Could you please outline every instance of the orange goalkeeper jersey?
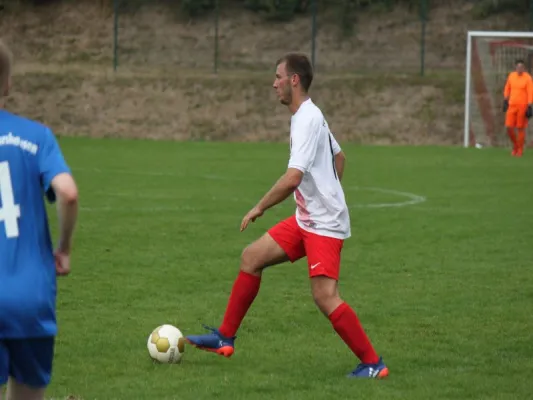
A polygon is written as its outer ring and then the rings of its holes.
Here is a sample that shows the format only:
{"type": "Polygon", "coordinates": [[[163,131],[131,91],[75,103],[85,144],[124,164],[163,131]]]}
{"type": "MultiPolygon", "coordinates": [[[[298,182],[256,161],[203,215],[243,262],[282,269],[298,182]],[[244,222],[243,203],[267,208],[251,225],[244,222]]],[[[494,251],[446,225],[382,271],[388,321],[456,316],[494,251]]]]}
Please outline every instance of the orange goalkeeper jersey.
{"type": "Polygon", "coordinates": [[[506,82],[504,90],[504,97],[509,99],[509,105],[525,105],[533,103],[533,81],[531,76],[527,72],[523,72],[521,76],[515,71],[510,73],[506,82]]]}

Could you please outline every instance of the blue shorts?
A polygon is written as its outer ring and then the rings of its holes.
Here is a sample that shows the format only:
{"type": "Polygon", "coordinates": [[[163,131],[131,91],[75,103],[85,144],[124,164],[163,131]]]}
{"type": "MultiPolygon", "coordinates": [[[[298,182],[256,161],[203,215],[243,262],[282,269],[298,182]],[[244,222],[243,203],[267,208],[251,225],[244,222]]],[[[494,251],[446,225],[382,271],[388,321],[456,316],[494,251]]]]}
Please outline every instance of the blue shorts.
{"type": "Polygon", "coordinates": [[[0,386],[6,384],[10,376],[14,378],[18,383],[37,389],[46,387],[50,382],[51,378],[55,338],[53,337],[47,337],[43,338],[15,339],[0,339],[0,386]]]}

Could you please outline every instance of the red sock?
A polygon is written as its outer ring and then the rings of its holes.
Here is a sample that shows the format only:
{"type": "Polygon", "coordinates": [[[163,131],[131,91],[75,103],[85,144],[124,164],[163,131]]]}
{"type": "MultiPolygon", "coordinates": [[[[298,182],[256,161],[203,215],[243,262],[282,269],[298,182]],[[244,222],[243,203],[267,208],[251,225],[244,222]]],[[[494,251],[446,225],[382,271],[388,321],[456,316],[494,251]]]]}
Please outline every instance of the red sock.
{"type": "Polygon", "coordinates": [[[357,316],[351,307],[347,303],[342,303],[328,316],[335,330],[356,356],[364,363],[368,363],[373,364],[379,362],[379,358],[364,331],[357,316]]]}
{"type": "Polygon", "coordinates": [[[241,270],[238,275],[234,283],[222,324],[219,330],[222,335],[229,338],[234,337],[241,323],[259,291],[261,279],[262,278],[248,273],[241,270]]]}

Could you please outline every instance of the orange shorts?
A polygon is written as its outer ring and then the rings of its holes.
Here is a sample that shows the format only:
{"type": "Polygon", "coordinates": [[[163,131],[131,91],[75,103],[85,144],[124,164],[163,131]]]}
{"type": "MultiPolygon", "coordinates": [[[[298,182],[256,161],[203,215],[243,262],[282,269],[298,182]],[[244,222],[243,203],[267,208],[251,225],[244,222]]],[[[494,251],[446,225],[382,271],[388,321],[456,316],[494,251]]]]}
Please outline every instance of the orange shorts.
{"type": "Polygon", "coordinates": [[[268,233],[285,252],[292,263],[306,256],[307,256],[309,277],[320,276],[326,276],[333,279],[338,280],[340,271],[341,251],[345,240],[315,234],[307,231],[299,227],[294,215],[271,227],[268,233]]]}
{"type": "Polygon", "coordinates": [[[518,105],[510,105],[506,114],[505,126],[512,128],[520,128],[518,129],[526,128],[528,124],[528,120],[526,117],[526,113],[528,106],[527,104],[522,105],[522,104],[518,105]]]}

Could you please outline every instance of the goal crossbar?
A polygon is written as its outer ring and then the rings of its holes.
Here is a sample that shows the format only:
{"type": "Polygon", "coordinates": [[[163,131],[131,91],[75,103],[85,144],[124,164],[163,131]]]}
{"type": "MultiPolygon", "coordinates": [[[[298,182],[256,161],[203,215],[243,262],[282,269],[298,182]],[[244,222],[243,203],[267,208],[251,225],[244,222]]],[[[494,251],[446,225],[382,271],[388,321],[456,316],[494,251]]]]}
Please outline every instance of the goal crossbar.
{"type": "Polygon", "coordinates": [[[464,127],[464,147],[469,147],[470,141],[470,119],[471,115],[470,111],[471,97],[471,92],[472,54],[472,42],[474,38],[484,37],[498,39],[512,39],[514,38],[533,39],[533,32],[524,32],[494,31],[467,31],[466,60],[465,87],[465,104],[464,127]]]}

